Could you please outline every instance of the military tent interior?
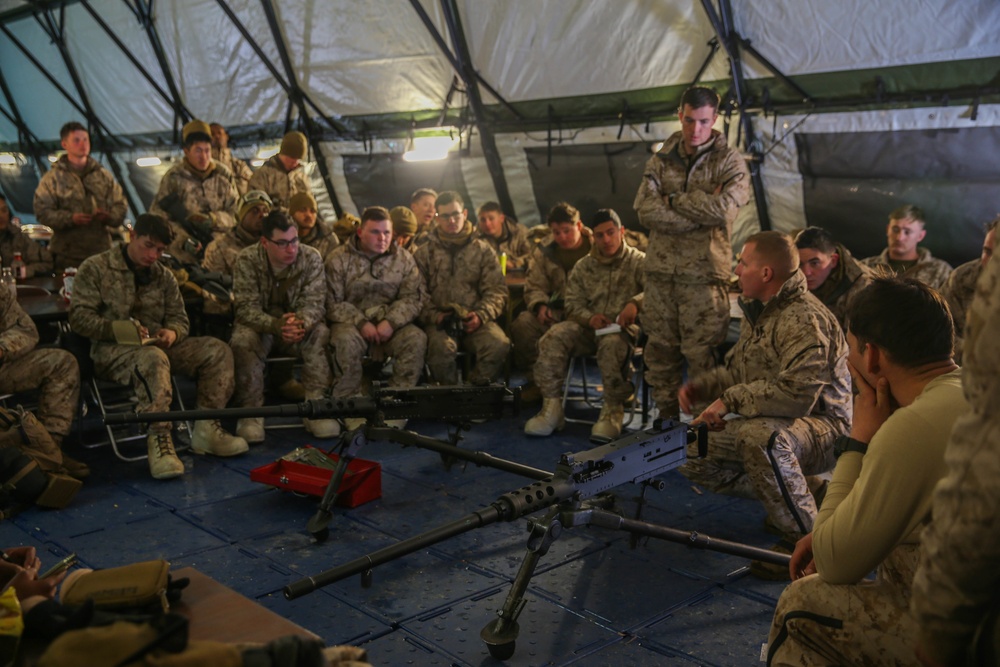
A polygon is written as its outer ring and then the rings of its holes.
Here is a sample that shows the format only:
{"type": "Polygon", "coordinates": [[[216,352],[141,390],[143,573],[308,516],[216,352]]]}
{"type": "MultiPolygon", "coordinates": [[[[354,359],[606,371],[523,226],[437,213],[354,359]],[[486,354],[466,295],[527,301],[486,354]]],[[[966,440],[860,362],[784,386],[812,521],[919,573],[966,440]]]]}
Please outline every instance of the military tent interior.
{"type": "MultiPolygon", "coordinates": [[[[300,129],[309,139],[307,166],[324,217],[359,212],[368,205],[405,205],[416,187],[459,190],[474,207],[493,199],[525,225],[539,225],[554,202],[569,200],[586,216],[601,207],[616,208],[629,228],[642,230],[631,206],[647,160],[657,144],[679,128],[676,108],[682,92],[694,82],[715,88],[724,98],[717,127],[744,153],[751,171],[754,195],[735,224],[733,246],[760,228],[790,232],[812,224],[826,227],[861,258],[884,248],[887,213],[903,203],[915,203],[928,213],[927,247],[954,266],[979,255],[983,225],[1000,211],[1000,16],[994,0],[771,0],[366,0],[0,0],[0,190],[23,223],[33,222],[31,195],[59,151],[59,128],[69,120],[81,120],[90,130],[95,156],[115,174],[125,188],[133,219],[149,207],[162,174],[180,157],[180,128],[194,118],[227,126],[234,154],[252,163],[274,153],[285,131],[300,129]],[[447,149],[437,160],[411,161],[403,154],[432,143],[447,149]]],[[[639,656],[621,627],[651,628],[677,609],[671,606],[619,625],[581,612],[552,626],[552,636],[585,618],[602,632],[600,640],[554,645],[550,636],[509,664],[748,664],[766,635],[767,617],[743,637],[712,640],[698,631],[725,633],[704,615],[692,615],[682,628],[701,640],[677,643],[643,636],[651,651],[639,656]]],[[[477,644],[478,618],[467,595],[462,613],[440,622],[424,619],[422,606],[384,615],[376,631],[358,622],[323,637],[362,644],[404,626],[411,633],[387,664],[493,664],[483,649],[459,646],[451,634],[477,644]],[[411,619],[438,642],[426,641],[403,618],[411,619]]],[[[737,604],[722,604],[715,619],[735,622],[753,605],[769,610],[781,589],[748,586],[737,604]]],[[[148,492],[160,506],[194,506],[213,490],[164,494],[146,479],[122,503],[148,492]]],[[[461,507],[486,503],[511,484],[489,475],[487,484],[464,486],[461,507]]],[[[393,537],[459,512],[440,503],[423,521],[401,521],[393,537]]],[[[518,427],[493,436],[517,459],[518,427]]],[[[243,590],[250,597],[275,594],[281,583],[243,590]]],[[[549,466],[560,449],[551,445],[533,464],[549,466]]],[[[311,552],[305,571],[337,559],[311,552]]],[[[352,604],[348,593],[330,594],[338,612],[352,604]]],[[[31,532],[31,519],[20,528],[44,544],[44,534],[31,532]]],[[[743,505],[728,505],[748,517],[761,518],[743,505]]],[[[313,602],[309,614],[334,617],[313,602]]],[[[247,473],[218,464],[219,474],[247,473]]],[[[412,490],[400,471],[394,483],[412,490]]],[[[579,445],[564,435],[559,445],[579,445]]]]}

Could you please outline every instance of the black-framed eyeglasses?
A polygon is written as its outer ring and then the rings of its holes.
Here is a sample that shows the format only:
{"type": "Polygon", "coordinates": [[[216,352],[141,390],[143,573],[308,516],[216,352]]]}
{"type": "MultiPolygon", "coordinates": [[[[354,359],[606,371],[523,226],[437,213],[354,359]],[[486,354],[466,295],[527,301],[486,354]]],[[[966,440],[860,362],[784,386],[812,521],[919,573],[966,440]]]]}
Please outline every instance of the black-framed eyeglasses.
{"type": "Polygon", "coordinates": [[[280,249],[284,249],[288,247],[297,247],[300,242],[300,238],[295,238],[288,240],[279,240],[265,239],[270,243],[274,245],[280,249]]]}

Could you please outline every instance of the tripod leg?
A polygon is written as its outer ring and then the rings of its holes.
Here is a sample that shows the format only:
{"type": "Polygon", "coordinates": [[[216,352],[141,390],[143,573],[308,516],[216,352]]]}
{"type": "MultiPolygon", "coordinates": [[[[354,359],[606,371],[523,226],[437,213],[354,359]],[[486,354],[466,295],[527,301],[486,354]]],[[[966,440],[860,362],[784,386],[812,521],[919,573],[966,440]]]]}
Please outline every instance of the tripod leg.
{"type": "Polygon", "coordinates": [[[529,523],[530,534],[524,559],[501,609],[497,612],[498,618],[485,626],[481,632],[481,636],[493,658],[501,660],[509,659],[515,651],[515,641],[519,632],[517,620],[525,604],[524,594],[539,561],[562,531],[562,525],[558,518],[561,511],[557,506],[540,521],[529,523]]]}
{"type": "Polygon", "coordinates": [[[319,543],[325,542],[329,535],[328,523],[332,518],[332,509],[339,494],[339,488],[344,477],[349,463],[364,444],[366,440],[364,429],[359,429],[350,435],[350,440],[343,440],[340,446],[339,457],[337,465],[316,512],[307,524],[307,529],[319,543]]]}

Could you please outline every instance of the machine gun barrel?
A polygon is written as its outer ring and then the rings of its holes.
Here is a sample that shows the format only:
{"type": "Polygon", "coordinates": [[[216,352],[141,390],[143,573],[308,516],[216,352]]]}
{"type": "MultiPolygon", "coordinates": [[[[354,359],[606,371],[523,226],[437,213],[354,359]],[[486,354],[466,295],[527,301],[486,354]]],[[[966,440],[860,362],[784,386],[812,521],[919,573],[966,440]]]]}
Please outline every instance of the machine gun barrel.
{"type": "Polygon", "coordinates": [[[374,388],[371,397],[312,399],[301,403],[247,408],[203,409],[163,412],[124,413],[110,414],[105,417],[105,423],[109,425],[171,421],[260,417],[301,417],[315,419],[354,417],[371,418],[381,414],[383,419],[495,419],[503,416],[505,408],[512,407],[515,415],[519,408],[519,389],[512,390],[503,385],[480,386],[445,386],[402,388],[374,388]]]}
{"type": "MultiPolygon", "coordinates": [[[[283,592],[287,599],[294,599],[321,587],[338,581],[467,531],[499,521],[511,521],[564,501],[583,501],[622,484],[643,482],[685,463],[688,440],[695,437],[684,424],[657,420],[650,429],[628,435],[610,443],[583,452],[563,454],[555,474],[501,496],[489,506],[462,518],[340,566],[300,580],[286,586],[283,592]]],[[[704,446],[705,428],[698,432],[699,447],[704,446]]]]}

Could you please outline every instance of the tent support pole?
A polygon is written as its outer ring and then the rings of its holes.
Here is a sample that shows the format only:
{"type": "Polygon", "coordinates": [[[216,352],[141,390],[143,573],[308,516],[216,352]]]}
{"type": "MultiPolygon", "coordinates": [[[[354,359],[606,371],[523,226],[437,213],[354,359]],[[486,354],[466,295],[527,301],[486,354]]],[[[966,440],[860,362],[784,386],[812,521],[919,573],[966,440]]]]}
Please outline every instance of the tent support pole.
{"type": "Polygon", "coordinates": [[[124,44],[121,40],[91,5],[89,0],[81,0],[81,4],[105,33],[167,104],[173,108],[176,115],[186,119],[194,117],[193,115],[178,98],[165,91],[124,44]]]}
{"type": "MultiPolygon", "coordinates": [[[[502,161],[499,154],[492,129],[488,125],[484,108],[478,86],[478,78],[474,69],[458,11],[457,3],[453,0],[440,0],[455,51],[455,60],[459,67],[458,73],[466,88],[466,96],[473,115],[474,122],[479,132],[483,151],[501,207],[508,214],[514,214],[513,202],[505,179],[502,161]]],[[[419,0],[410,0],[415,7],[419,4],[419,0]]]]}
{"type": "MultiPolygon", "coordinates": [[[[43,13],[44,21],[35,13],[36,19],[42,28],[55,43],[59,51],[65,66],[72,80],[84,108],[83,112],[88,122],[93,128],[98,140],[100,149],[106,156],[108,163],[116,178],[121,183],[126,181],[118,163],[109,147],[112,142],[122,145],[121,141],[111,133],[95,113],[78,72],[69,54],[65,39],[65,6],[61,6],[58,19],[53,14],[53,10],[48,9],[43,13]]],[[[141,210],[128,189],[123,188],[129,206],[132,212],[137,215],[141,210]]]]}
{"type": "Polygon", "coordinates": [[[42,157],[45,152],[41,146],[39,140],[31,131],[24,121],[13,97],[1,68],[0,69],[0,89],[10,108],[10,113],[3,109],[0,110],[17,128],[19,135],[19,143],[26,143],[30,148],[29,152],[38,167],[40,177],[49,169],[46,160],[42,157]]]}
{"type": "Polygon", "coordinates": [[[181,94],[177,86],[169,66],[164,49],[157,30],[153,8],[153,0],[134,0],[135,7],[130,6],[133,10],[140,24],[146,33],[152,50],[160,67],[163,76],[169,90],[172,101],[171,105],[175,111],[173,133],[174,144],[179,143],[178,130],[178,120],[183,124],[194,117],[183,104],[181,94]]]}
{"type": "MultiPolygon", "coordinates": [[[[296,74],[288,53],[287,47],[271,0],[260,0],[277,50],[281,59],[289,86],[289,98],[298,110],[299,118],[314,154],[327,192],[337,217],[341,217],[344,212],[335,191],[325,156],[320,143],[320,132],[308,112],[306,105],[307,96],[298,84],[296,74]]],[[[323,116],[332,127],[338,128],[323,116]]],[[[290,123],[286,120],[286,132],[290,123]]]]}
{"type": "Polygon", "coordinates": [[[746,84],[743,71],[743,66],[739,48],[739,36],[735,29],[729,0],[719,0],[719,11],[718,15],[709,0],[702,0],[703,7],[719,39],[729,58],[736,106],[739,112],[740,122],[744,135],[744,145],[752,157],[748,164],[760,228],[765,231],[772,229],[760,169],[762,155],[750,116],[746,111],[746,84]]]}

